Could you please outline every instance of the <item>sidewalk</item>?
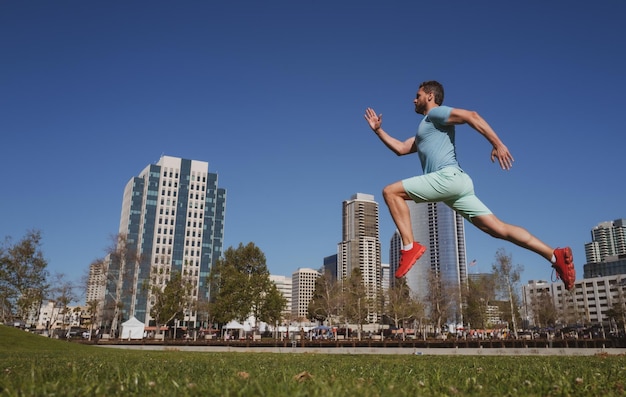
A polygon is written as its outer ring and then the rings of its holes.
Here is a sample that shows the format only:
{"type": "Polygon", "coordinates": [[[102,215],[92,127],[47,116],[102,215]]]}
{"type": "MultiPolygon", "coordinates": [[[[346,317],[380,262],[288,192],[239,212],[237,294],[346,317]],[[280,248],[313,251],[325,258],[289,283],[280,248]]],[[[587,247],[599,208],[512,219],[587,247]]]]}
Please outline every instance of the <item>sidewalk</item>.
{"type": "Polygon", "coordinates": [[[176,346],[154,345],[95,345],[101,347],[138,350],[181,351],[206,352],[267,353],[285,353],[296,354],[300,353],[315,354],[342,354],[359,355],[372,354],[427,355],[460,355],[509,356],[513,355],[526,356],[590,356],[603,354],[614,355],[626,355],[626,349],[622,348],[501,348],[386,348],[351,347],[322,348],[318,347],[248,347],[222,346],[176,346]]]}

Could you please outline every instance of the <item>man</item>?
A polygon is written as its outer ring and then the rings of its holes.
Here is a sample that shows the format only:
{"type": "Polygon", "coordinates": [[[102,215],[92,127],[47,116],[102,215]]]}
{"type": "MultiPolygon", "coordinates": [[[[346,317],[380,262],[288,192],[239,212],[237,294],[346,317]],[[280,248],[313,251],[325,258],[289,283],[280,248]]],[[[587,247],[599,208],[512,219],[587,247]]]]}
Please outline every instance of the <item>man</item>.
{"type": "Polygon", "coordinates": [[[460,168],[456,158],[455,145],[455,125],[467,124],[484,136],[493,147],[491,154],[492,163],[497,159],[502,170],[509,170],[514,160],[510,152],[490,126],[477,112],[443,106],[444,92],[443,87],[438,81],[426,81],[421,84],[414,100],[415,112],[425,116],[419,125],[417,134],[403,142],[391,136],[382,129],[382,114],[378,115],[372,108],[367,108],[364,116],[370,127],[388,148],[399,156],[418,152],[424,174],[396,182],[383,188],[383,196],[402,239],[403,246],[399,266],[395,274],[397,278],[403,277],[423,254],[426,248],[413,240],[409,209],[406,200],[412,200],[416,202],[443,202],[459,213],[472,224],[493,237],[506,240],[537,253],[550,261],[558,276],[564,283],[567,290],[574,288],[575,274],[572,251],[569,247],[553,249],[523,228],[502,222],[475,196],[472,179],[460,168]]]}

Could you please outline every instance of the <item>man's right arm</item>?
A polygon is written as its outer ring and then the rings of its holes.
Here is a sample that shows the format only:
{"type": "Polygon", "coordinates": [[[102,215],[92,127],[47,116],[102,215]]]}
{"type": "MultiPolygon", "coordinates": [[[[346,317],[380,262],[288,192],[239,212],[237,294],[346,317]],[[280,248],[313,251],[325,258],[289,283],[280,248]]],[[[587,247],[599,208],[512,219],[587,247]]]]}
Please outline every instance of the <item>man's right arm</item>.
{"type": "Polygon", "coordinates": [[[399,156],[416,152],[417,148],[415,144],[415,137],[412,137],[403,142],[391,136],[383,130],[381,126],[382,122],[382,115],[377,115],[372,108],[367,108],[364,116],[370,127],[387,147],[399,156]]]}

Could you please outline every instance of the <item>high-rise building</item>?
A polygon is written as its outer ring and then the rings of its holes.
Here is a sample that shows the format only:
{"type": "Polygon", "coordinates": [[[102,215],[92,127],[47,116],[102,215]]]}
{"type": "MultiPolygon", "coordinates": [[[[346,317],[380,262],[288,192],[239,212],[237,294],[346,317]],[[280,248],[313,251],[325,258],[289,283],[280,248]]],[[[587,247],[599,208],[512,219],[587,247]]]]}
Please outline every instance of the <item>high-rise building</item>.
{"type": "Polygon", "coordinates": [[[386,263],[382,263],[381,266],[381,286],[383,293],[386,293],[389,289],[391,281],[390,265],[386,263]]]}
{"type": "Polygon", "coordinates": [[[592,238],[592,242],[585,244],[585,250],[587,263],[597,263],[606,261],[607,257],[612,256],[626,255],[626,219],[618,219],[610,222],[603,222],[594,227],[591,231],[592,238]]]}
{"type": "Polygon", "coordinates": [[[106,264],[110,263],[110,256],[108,255],[103,261],[96,261],[90,265],[87,283],[86,297],[85,302],[89,305],[94,302],[97,303],[93,306],[97,312],[93,313],[90,313],[93,325],[98,329],[101,325],[104,303],[104,299],[106,291],[106,264]]]}
{"type": "Polygon", "coordinates": [[[338,256],[339,255],[335,254],[330,256],[324,257],[323,262],[323,273],[329,276],[334,280],[338,280],[337,273],[338,256]]]}
{"type": "MultiPolygon", "coordinates": [[[[406,275],[406,283],[417,298],[424,300],[430,291],[428,285],[432,272],[437,275],[443,288],[454,298],[454,307],[448,321],[455,322],[462,322],[461,307],[461,287],[467,283],[467,268],[464,226],[464,218],[443,203],[417,203],[411,201],[407,202],[409,207],[414,240],[427,247],[425,254],[421,257],[406,275]]],[[[394,274],[399,265],[400,251],[402,243],[397,231],[391,239],[390,254],[390,271],[394,274]]]]}
{"type": "Polygon", "coordinates": [[[86,297],[85,302],[99,302],[104,295],[105,291],[105,282],[106,278],[104,264],[107,260],[106,258],[104,262],[98,261],[91,264],[89,268],[89,272],[87,282],[87,286],[86,297]]]}
{"type": "Polygon", "coordinates": [[[343,201],[342,222],[342,241],[338,244],[337,277],[342,281],[350,277],[354,269],[360,269],[368,300],[372,303],[368,310],[368,321],[373,323],[377,321],[380,314],[377,304],[381,286],[381,246],[379,236],[379,207],[373,195],[357,193],[349,200],[343,201]]]}
{"type": "MultiPolygon", "coordinates": [[[[148,325],[151,321],[150,310],[155,301],[150,292],[153,287],[164,288],[173,273],[178,272],[194,286],[190,300],[208,300],[209,290],[206,280],[211,268],[222,254],[226,190],[218,187],[218,175],[209,172],[208,162],[166,156],[162,156],[156,164],[150,164],[137,176],[130,179],[125,188],[122,205],[117,252],[105,265],[107,269],[107,281],[105,297],[105,312],[114,331],[119,324],[132,316],[148,325]]],[[[192,309],[185,314],[184,325],[200,326],[196,313],[192,309]]]]}
{"type": "Polygon", "coordinates": [[[276,286],[278,290],[283,296],[287,300],[285,307],[283,311],[283,318],[288,319],[291,317],[292,297],[293,292],[292,287],[292,278],[290,277],[279,275],[270,275],[270,279],[276,286]]]}
{"type": "Polygon", "coordinates": [[[309,268],[298,268],[292,275],[292,310],[291,308],[292,319],[299,321],[308,318],[308,307],[315,291],[315,285],[318,277],[320,277],[320,273],[316,270],[309,268]]]}

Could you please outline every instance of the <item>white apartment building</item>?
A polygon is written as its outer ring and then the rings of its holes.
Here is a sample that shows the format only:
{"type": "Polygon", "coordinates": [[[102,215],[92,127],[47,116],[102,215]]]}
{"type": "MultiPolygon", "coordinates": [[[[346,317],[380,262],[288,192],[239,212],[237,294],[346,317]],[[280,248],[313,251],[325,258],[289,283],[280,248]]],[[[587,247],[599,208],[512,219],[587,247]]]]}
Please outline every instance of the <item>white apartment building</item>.
{"type": "Polygon", "coordinates": [[[278,275],[270,275],[270,279],[276,286],[278,290],[283,296],[287,300],[286,305],[283,311],[283,318],[288,320],[291,316],[292,306],[292,296],[293,292],[292,285],[292,278],[286,276],[278,275]]]}
{"type": "Polygon", "coordinates": [[[626,254],[626,219],[618,219],[613,221],[605,222],[600,223],[591,230],[592,242],[585,244],[585,250],[587,263],[597,263],[605,261],[607,257],[626,254]]]}
{"type": "Polygon", "coordinates": [[[543,297],[547,296],[556,310],[558,324],[563,326],[576,324],[588,326],[595,324],[602,324],[607,327],[611,326],[611,320],[605,313],[615,305],[621,305],[626,308],[626,274],[602,277],[588,278],[577,281],[572,291],[566,291],[562,282],[553,283],[532,280],[522,287],[522,308],[521,312],[531,327],[537,324],[536,312],[543,297]]]}
{"type": "Polygon", "coordinates": [[[298,268],[292,275],[292,306],[291,311],[292,319],[298,321],[308,318],[308,306],[314,294],[316,281],[321,275],[318,271],[310,268],[298,268]]]}
{"type": "Polygon", "coordinates": [[[38,317],[35,326],[36,330],[46,330],[53,331],[59,329],[67,329],[71,327],[78,327],[83,325],[83,318],[86,317],[87,308],[82,306],[69,306],[65,308],[59,307],[52,301],[44,301],[39,308],[38,317]]]}
{"type": "Polygon", "coordinates": [[[338,244],[337,275],[338,280],[342,281],[351,276],[354,269],[360,269],[364,287],[365,286],[368,299],[372,303],[368,310],[368,322],[376,323],[381,315],[375,302],[378,302],[382,284],[381,257],[381,245],[379,235],[379,207],[373,195],[358,193],[342,203],[342,241],[338,244]]]}

